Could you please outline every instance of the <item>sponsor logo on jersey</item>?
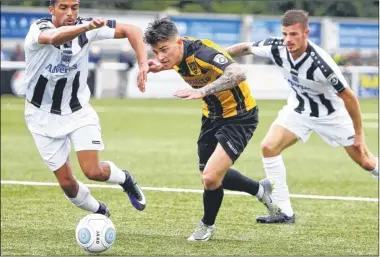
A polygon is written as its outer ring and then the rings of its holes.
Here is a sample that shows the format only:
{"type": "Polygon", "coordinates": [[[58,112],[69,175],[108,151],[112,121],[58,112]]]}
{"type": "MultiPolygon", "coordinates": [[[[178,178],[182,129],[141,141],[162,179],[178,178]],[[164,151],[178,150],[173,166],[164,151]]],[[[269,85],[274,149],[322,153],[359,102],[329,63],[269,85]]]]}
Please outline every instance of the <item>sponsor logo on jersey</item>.
{"type": "Polygon", "coordinates": [[[207,84],[211,81],[211,77],[204,77],[206,78],[194,79],[184,79],[186,82],[187,83],[194,86],[207,84]]]}
{"type": "Polygon", "coordinates": [[[287,80],[290,85],[290,86],[303,90],[308,90],[314,92],[319,92],[316,90],[312,89],[312,88],[301,85],[294,81],[290,79],[287,79],[287,80]]]}
{"type": "Polygon", "coordinates": [[[336,73],[332,73],[329,77],[328,75],[328,78],[327,78],[331,84],[332,85],[334,86],[338,84],[339,82],[339,80],[335,74],[336,73]]]}
{"type": "Polygon", "coordinates": [[[62,47],[64,48],[60,49],[61,59],[60,63],[55,65],[51,64],[48,64],[45,69],[49,71],[51,73],[60,73],[65,74],[73,70],[75,70],[78,68],[78,64],[73,64],[75,65],[70,66],[70,64],[73,54],[71,47],[71,44],[66,43],[67,47],[62,47]]]}
{"type": "Polygon", "coordinates": [[[51,73],[55,74],[56,73],[60,73],[64,74],[68,73],[73,70],[77,70],[79,65],[75,64],[72,66],[68,66],[62,65],[62,63],[57,64],[59,65],[54,65],[54,66],[51,64],[49,64],[44,68],[51,73]]]}

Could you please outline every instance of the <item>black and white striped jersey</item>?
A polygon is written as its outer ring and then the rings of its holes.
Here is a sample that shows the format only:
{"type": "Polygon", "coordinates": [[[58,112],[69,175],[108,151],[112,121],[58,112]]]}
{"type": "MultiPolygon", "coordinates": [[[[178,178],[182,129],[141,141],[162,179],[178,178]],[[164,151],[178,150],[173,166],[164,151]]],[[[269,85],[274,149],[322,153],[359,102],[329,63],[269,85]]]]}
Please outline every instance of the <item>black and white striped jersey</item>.
{"type": "MultiPolygon", "coordinates": [[[[107,26],[84,33],[75,39],[60,46],[46,45],[38,43],[39,36],[42,31],[55,28],[50,18],[43,18],[32,24],[28,33],[25,39],[26,75],[24,86],[26,99],[35,106],[45,111],[60,115],[67,115],[80,109],[90,100],[90,91],[87,84],[89,47],[91,43],[99,40],[114,38],[116,22],[112,20],[107,21],[107,26]]],[[[78,18],[74,26],[90,22],[91,18],[86,19],[78,18]]]]}
{"type": "Polygon", "coordinates": [[[348,85],[340,69],[330,55],[323,49],[312,42],[308,41],[307,51],[295,61],[293,59],[286,46],[281,38],[270,38],[268,39],[253,43],[252,47],[252,51],[254,55],[271,58],[274,63],[280,67],[285,79],[292,89],[288,101],[288,106],[292,108],[300,114],[312,117],[320,117],[329,115],[344,107],[344,102],[336,94],[343,91],[348,85]]]}

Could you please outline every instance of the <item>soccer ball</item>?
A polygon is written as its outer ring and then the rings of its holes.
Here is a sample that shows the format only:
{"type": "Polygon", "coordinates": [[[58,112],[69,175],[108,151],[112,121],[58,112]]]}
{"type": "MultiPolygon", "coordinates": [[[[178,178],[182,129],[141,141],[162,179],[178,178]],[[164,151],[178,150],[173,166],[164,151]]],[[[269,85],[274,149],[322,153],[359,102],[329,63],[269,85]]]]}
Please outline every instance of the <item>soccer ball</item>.
{"type": "Polygon", "coordinates": [[[116,238],[116,231],[114,226],[111,220],[105,216],[100,214],[89,214],[80,220],[77,226],[75,235],[77,243],[86,251],[92,253],[99,253],[105,251],[111,247],[114,242],[116,238]]]}

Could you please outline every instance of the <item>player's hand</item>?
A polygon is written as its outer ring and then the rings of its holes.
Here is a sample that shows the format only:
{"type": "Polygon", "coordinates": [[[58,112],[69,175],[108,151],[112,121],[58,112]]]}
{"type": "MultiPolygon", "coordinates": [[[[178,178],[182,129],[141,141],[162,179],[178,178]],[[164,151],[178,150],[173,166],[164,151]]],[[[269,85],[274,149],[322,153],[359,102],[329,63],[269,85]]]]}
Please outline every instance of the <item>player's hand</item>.
{"type": "Polygon", "coordinates": [[[161,63],[158,61],[151,59],[149,59],[148,62],[149,68],[149,72],[156,73],[162,70],[163,67],[161,63]]]}
{"type": "Polygon", "coordinates": [[[147,80],[147,74],[149,71],[149,66],[147,62],[143,62],[139,63],[139,68],[137,80],[138,84],[138,87],[141,92],[145,92],[145,84],[147,80]]]}
{"type": "Polygon", "coordinates": [[[354,143],[354,147],[358,149],[358,150],[361,154],[365,154],[365,140],[364,133],[362,130],[361,132],[355,133],[354,143]]]}
{"type": "Polygon", "coordinates": [[[196,99],[200,99],[204,97],[205,96],[203,92],[204,91],[198,90],[200,89],[196,89],[190,88],[192,89],[182,89],[175,91],[173,95],[176,97],[182,98],[188,100],[196,99]]]}
{"type": "Polygon", "coordinates": [[[96,18],[95,18],[89,23],[88,24],[88,30],[91,30],[103,27],[104,25],[105,27],[106,22],[103,18],[99,17],[96,18]]]}

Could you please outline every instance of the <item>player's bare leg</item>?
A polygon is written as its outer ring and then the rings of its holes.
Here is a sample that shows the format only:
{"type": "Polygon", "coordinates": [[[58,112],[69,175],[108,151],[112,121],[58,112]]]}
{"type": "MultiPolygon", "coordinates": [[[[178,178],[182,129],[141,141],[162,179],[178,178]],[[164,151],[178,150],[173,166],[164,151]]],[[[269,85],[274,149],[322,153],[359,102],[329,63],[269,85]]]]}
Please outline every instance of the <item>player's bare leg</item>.
{"type": "Polygon", "coordinates": [[[60,186],[64,192],[68,200],[74,205],[82,209],[90,211],[94,213],[99,213],[109,217],[110,215],[108,208],[102,203],[98,201],[91,195],[89,190],[84,184],[77,180],[73,175],[70,163],[68,160],[58,169],[54,173],[58,181],[60,186]]]}
{"type": "Polygon", "coordinates": [[[132,204],[136,209],[140,211],[144,209],[146,205],[146,201],[144,193],[141,189],[137,184],[130,173],[126,170],[122,170],[116,166],[113,162],[109,161],[105,161],[101,162],[99,160],[98,151],[94,150],[86,150],[82,151],[78,151],[77,154],[78,160],[82,170],[88,179],[98,181],[103,181],[109,183],[116,183],[120,185],[124,190],[127,194],[132,204]]]}
{"type": "Polygon", "coordinates": [[[207,241],[211,238],[215,228],[214,222],[215,224],[216,217],[222,202],[224,195],[222,184],[223,178],[227,171],[229,167],[233,164],[231,159],[220,144],[218,143],[215,150],[207,162],[205,167],[202,173],[202,182],[204,186],[203,200],[204,208],[204,215],[200,223],[196,229],[193,233],[188,239],[190,241],[207,241]]]}
{"type": "Polygon", "coordinates": [[[371,173],[374,178],[378,180],[379,179],[378,164],[378,157],[376,157],[370,152],[369,151],[367,145],[364,145],[364,152],[361,152],[358,148],[353,145],[351,146],[344,147],[346,151],[351,158],[353,160],[358,164],[365,170],[371,173]]]}
{"type": "Polygon", "coordinates": [[[267,178],[271,179],[275,184],[273,194],[274,199],[280,210],[279,214],[275,219],[271,215],[267,216],[256,217],[257,222],[264,223],[293,223],[295,220],[295,215],[292,208],[290,200],[289,191],[286,181],[286,169],[281,154],[283,150],[297,142],[298,138],[295,134],[282,126],[273,124],[267,133],[261,145],[262,159],[267,178]]]}
{"type": "Polygon", "coordinates": [[[202,182],[204,186],[203,202],[204,204],[204,216],[194,232],[188,239],[190,241],[207,241],[211,238],[215,228],[215,220],[222,202],[224,194],[223,189],[246,192],[256,196],[262,202],[266,205],[268,209],[275,213],[277,209],[275,207],[273,203],[271,194],[272,190],[272,186],[267,178],[258,183],[241,174],[237,171],[230,168],[233,163],[231,159],[220,144],[218,143],[215,150],[209,159],[203,171],[201,171],[202,182]]]}

